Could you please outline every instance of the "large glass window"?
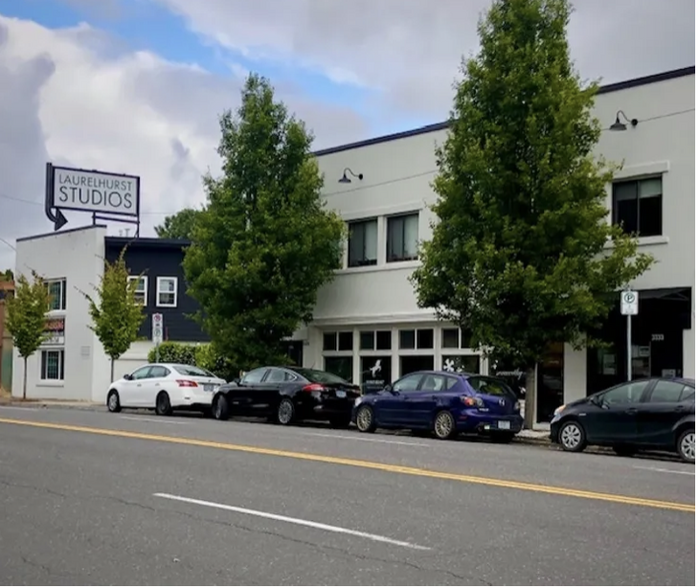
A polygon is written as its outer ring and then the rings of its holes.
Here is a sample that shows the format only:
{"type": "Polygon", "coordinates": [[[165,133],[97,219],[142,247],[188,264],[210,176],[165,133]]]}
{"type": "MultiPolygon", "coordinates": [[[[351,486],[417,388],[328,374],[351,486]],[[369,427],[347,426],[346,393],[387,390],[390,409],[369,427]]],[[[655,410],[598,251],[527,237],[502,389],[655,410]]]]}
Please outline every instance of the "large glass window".
{"type": "Polygon", "coordinates": [[[49,295],[49,311],[62,311],[66,310],[66,279],[58,279],[56,280],[49,280],[45,282],[49,295]]]}
{"type": "Polygon", "coordinates": [[[348,267],[354,267],[376,265],[377,261],[377,235],[378,223],[376,218],[370,220],[358,221],[349,223],[348,267]]]}
{"type": "Polygon", "coordinates": [[[418,258],[418,252],[419,234],[418,230],[419,224],[419,216],[417,212],[412,214],[390,217],[387,220],[387,262],[396,262],[401,261],[414,260],[418,258]]]}
{"type": "Polygon", "coordinates": [[[613,208],[612,212],[613,223],[621,226],[626,233],[636,234],[641,237],[662,235],[662,177],[654,177],[620,182],[615,182],[613,186],[613,208]]]}
{"type": "Polygon", "coordinates": [[[324,359],[324,370],[330,373],[338,376],[351,383],[353,379],[353,356],[338,356],[334,357],[330,356],[326,356],[324,359]]]}
{"type": "Polygon", "coordinates": [[[64,350],[42,350],[41,355],[41,380],[48,381],[64,381],[64,350]]]}

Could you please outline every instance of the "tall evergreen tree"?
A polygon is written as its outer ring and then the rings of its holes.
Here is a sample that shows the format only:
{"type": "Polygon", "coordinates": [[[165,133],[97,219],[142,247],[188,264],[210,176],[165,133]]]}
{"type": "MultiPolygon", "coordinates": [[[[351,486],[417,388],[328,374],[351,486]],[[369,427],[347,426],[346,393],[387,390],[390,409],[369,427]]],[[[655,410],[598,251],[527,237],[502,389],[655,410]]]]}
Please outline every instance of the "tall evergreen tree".
{"type": "MultiPolygon", "coordinates": [[[[506,357],[526,366],[528,398],[534,388],[535,365],[542,360],[551,342],[568,342],[579,348],[586,343],[586,334],[598,327],[613,307],[616,292],[644,272],[653,261],[648,255],[637,254],[637,239],[608,223],[607,188],[613,176],[613,167],[592,155],[600,137],[600,124],[590,115],[598,85],[582,83],[570,60],[566,31],[572,9],[569,0],[495,0],[479,27],[480,53],[462,64],[463,79],[457,85],[447,140],[437,151],[439,172],[433,184],[439,198],[433,209],[437,217],[433,237],[421,249],[422,266],[413,275],[420,306],[434,308],[441,318],[458,323],[471,333],[473,346],[483,346],[495,357],[506,357]]],[[[533,402],[526,402],[527,424],[532,425],[533,402]]]]}

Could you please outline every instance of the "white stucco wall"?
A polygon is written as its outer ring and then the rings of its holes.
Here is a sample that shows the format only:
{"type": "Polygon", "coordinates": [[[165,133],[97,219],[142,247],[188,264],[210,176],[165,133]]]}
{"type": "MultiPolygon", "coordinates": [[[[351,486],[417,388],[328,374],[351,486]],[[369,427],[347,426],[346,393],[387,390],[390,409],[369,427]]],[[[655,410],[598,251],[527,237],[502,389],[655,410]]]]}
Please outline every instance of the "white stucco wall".
{"type": "MultiPolygon", "coordinates": [[[[41,349],[63,349],[64,355],[64,381],[42,381],[40,377],[41,350],[29,357],[27,364],[27,398],[95,401],[103,400],[104,380],[109,378],[109,362],[98,340],[89,326],[88,302],[81,292],[93,293],[93,285],[98,284],[104,267],[104,239],[107,229],[98,226],[79,230],[74,230],[17,241],[16,271],[30,277],[32,269],[48,280],[66,279],[66,310],[49,312],[49,317],[65,318],[64,344],[44,345],[41,349]]],[[[13,396],[21,396],[24,372],[23,362],[15,348],[13,375],[13,396]]]]}
{"type": "MultiPolygon", "coordinates": [[[[319,156],[318,161],[326,181],[324,192],[329,207],[338,211],[346,221],[379,217],[377,266],[338,270],[336,279],[319,292],[314,325],[306,352],[306,364],[322,362],[320,346],[321,329],[341,325],[383,324],[434,320],[430,312],[418,308],[409,278],[417,262],[385,264],[385,215],[420,210],[420,239],[430,239],[430,222],[435,219],[427,207],[436,200],[430,185],[436,171],[435,148],[445,140],[446,130],[438,130],[319,156]],[[363,181],[352,177],[352,184],[337,183],[345,168],[364,176],[363,181]]],[[[652,254],[658,262],[634,283],[632,287],[643,289],[693,286],[695,281],[694,226],[694,106],[695,102],[694,75],[692,75],[598,95],[594,112],[604,129],[596,153],[623,166],[617,179],[663,173],[663,236],[641,239],[640,250],[652,254]],[[608,130],[619,110],[642,122],[636,127],[620,133],[608,130]]],[[[567,393],[584,394],[586,389],[586,351],[575,351],[567,345],[565,355],[565,385],[567,393]]],[[[694,327],[684,335],[684,376],[694,377],[694,332],[694,327]]],[[[607,201],[611,206],[611,185],[607,201]]]]}

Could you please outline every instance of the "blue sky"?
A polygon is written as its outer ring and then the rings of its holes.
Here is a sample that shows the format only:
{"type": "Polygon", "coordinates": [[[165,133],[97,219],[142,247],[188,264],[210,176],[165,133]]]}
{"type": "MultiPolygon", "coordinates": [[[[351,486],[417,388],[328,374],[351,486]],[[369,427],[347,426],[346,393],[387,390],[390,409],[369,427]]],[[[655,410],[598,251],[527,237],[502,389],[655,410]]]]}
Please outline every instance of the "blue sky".
{"type": "Polygon", "coordinates": [[[148,50],[170,61],[196,64],[216,75],[231,76],[230,64],[234,63],[247,70],[253,70],[271,79],[272,83],[291,82],[302,89],[312,99],[341,106],[348,106],[364,116],[372,129],[372,135],[384,134],[432,123],[437,121],[417,118],[384,121],[370,110],[365,100],[370,97],[368,91],[351,85],[337,85],[323,76],[301,68],[287,67],[274,63],[247,60],[244,56],[211,44],[189,29],[183,19],[157,3],[146,0],[94,0],[94,5],[90,6],[88,1],[50,0],[0,0],[0,13],[6,16],[32,20],[48,28],[57,29],[75,26],[84,21],[94,27],[108,32],[122,40],[133,50],[148,50]],[[100,2],[105,2],[106,7],[100,8],[100,2]],[[108,6],[118,6],[117,12],[108,6]]]}

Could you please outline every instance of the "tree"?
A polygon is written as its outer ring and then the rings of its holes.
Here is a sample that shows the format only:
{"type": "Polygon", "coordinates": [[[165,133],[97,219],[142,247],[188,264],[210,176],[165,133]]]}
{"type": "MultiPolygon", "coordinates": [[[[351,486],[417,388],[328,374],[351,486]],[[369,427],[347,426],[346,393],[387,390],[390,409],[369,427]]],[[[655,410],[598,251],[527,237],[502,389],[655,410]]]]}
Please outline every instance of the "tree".
{"type": "Polygon", "coordinates": [[[161,238],[176,239],[183,239],[190,240],[196,220],[201,213],[201,210],[190,208],[186,208],[174,214],[166,217],[163,224],[155,227],[156,234],[161,238]]]}
{"type": "Polygon", "coordinates": [[[27,359],[35,353],[46,339],[46,314],[49,310],[51,300],[49,292],[41,276],[35,272],[32,272],[32,281],[22,274],[16,282],[14,294],[6,299],[7,310],[6,325],[13,339],[13,344],[23,361],[23,382],[22,399],[26,401],[27,387],[27,359]]]}
{"type": "Polygon", "coordinates": [[[135,293],[138,285],[136,280],[129,281],[129,272],[124,259],[126,248],[120,253],[119,258],[113,262],[105,261],[105,267],[99,286],[94,287],[96,294],[95,298],[82,291],[89,304],[89,313],[92,320],[90,327],[95,333],[102,344],[105,352],[111,361],[111,381],[114,380],[114,362],[128,350],[133,342],[137,340],[139,329],[144,319],[143,308],[136,300],[135,293]]]}
{"type": "MultiPolygon", "coordinates": [[[[436,308],[437,317],[457,323],[471,333],[471,345],[481,346],[494,357],[505,357],[526,366],[529,399],[535,387],[535,368],[552,342],[569,342],[577,348],[594,343],[586,337],[607,317],[615,301],[615,292],[643,273],[653,263],[651,257],[637,253],[637,240],[607,222],[606,189],[615,168],[591,154],[600,136],[599,122],[590,115],[598,85],[583,85],[570,62],[566,30],[572,8],[567,0],[496,0],[479,26],[481,51],[462,65],[463,78],[457,85],[447,140],[437,151],[438,173],[433,185],[438,197],[433,209],[437,218],[432,239],[421,246],[422,266],[412,275],[420,307],[436,308]]],[[[534,402],[526,402],[526,425],[532,426],[534,402]]]]}
{"type": "Polygon", "coordinates": [[[8,269],[3,272],[0,272],[0,279],[2,279],[10,282],[14,280],[14,272],[10,269],[8,269]]]}
{"type": "Polygon", "coordinates": [[[192,244],[186,251],[184,267],[190,293],[199,303],[202,310],[197,317],[219,351],[236,366],[245,369],[259,364],[287,361],[284,338],[292,335],[301,323],[310,321],[319,288],[331,279],[339,265],[344,224],[336,214],[325,209],[320,193],[323,181],[311,151],[312,136],[301,122],[289,115],[283,103],[275,101],[273,89],[266,79],[251,74],[246,81],[237,115],[228,110],[220,117],[221,139],[218,151],[223,160],[223,175],[219,178],[206,177],[207,205],[195,224],[192,244]]]}

